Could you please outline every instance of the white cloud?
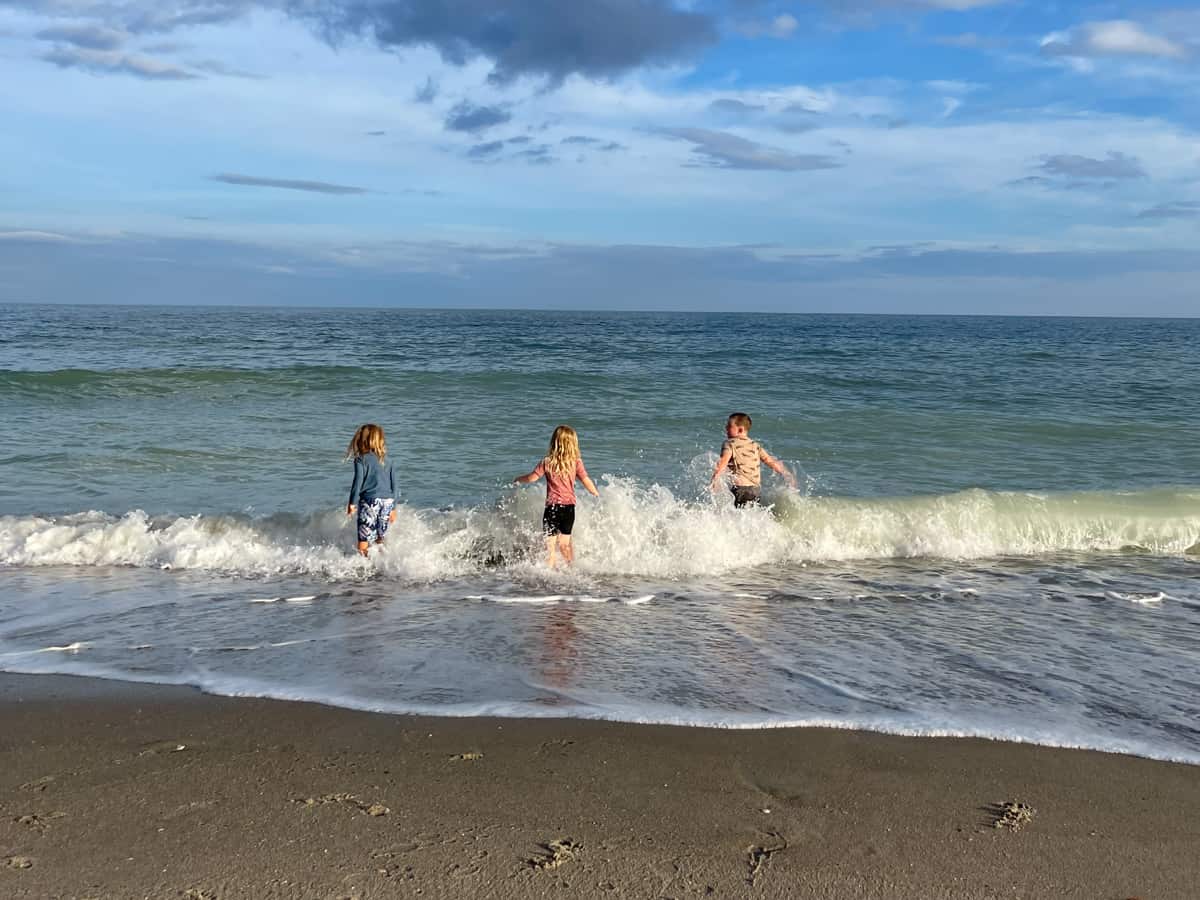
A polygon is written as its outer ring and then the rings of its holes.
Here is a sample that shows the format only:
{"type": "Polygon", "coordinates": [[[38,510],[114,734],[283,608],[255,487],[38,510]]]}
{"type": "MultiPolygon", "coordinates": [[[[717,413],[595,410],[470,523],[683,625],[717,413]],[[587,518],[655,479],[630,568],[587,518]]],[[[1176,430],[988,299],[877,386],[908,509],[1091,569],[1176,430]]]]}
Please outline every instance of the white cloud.
{"type": "Polygon", "coordinates": [[[791,37],[799,27],[799,21],[790,14],[784,13],[767,22],[758,22],[742,23],[737,29],[749,37],[767,36],[779,39],[785,39],[791,37]]]}
{"type": "Polygon", "coordinates": [[[1051,32],[1041,40],[1041,51],[1047,55],[1073,57],[1142,56],[1172,59],[1182,59],[1188,55],[1187,48],[1178,42],[1150,33],[1137,23],[1129,20],[1111,20],[1086,23],[1068,31],[1051,32]]]}
{"type": "Polygon", "coordinates": [[[79,238],[59,233],[35,230],[14,230],[10,231],[0,231],[0,241],[6,241],[36,243],[75,243],[80,242],[79,238]]]}
{"type": "Polygon", "coordinates": [[[996,5],[1006,2],[1008,0],[913,0],[919,5],[953,11],[968,11],[973,9],[996,5]]]}

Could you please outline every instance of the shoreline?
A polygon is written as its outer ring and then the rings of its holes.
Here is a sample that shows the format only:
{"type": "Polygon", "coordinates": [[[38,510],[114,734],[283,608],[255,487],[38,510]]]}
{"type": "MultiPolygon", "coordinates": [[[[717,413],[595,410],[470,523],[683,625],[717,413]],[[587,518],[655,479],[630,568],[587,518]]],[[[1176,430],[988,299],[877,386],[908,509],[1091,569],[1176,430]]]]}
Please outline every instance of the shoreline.
{"type": "Polygon", "coordinates": [[[809,730],[858,733],[915,740],[970,740],[1053,750],[1075,751],[1127,757],[1200,768],[1200,756],[1170,756],[1171,751],[1044,741],[1016,736],[931,727],[928,731],[905,730],[887,725],[848,721],[709,722],[641,720],[570,714],[542,715],[432,712],[421,710],[390,709],[312,697],[273,696],[267,693],[221,694],[196,685],[134,680],[118,675],[79,674],[63,672],[26,673],[0,670],[0,703],[13,687],[6,684],[6,679],[34,679],[23,686],[30,699],[61,699],[73,697],[94,699],[151,697],[161,695],[163,699],[184,701],[190,698],[207,697],[222,700],[311,705],[332,710],[405,719],[426,719],[434,721],[488,720],[498,722],[592,722],[632,728],[649,727],[675,728],[707,732],[800,731],[809,730]]]}
{"type": "Polygon", "coordinates": [[[740,730],[566,719],[439,718],[360,712],[302,702],[217,697],[189,688],[64,676],[0,674],[0,894],[9,897],[322,897],[683,897],[700,896],[950,898],[1020,897],[1191,898],[1199,881],[1200,768],[1099,751],[1060,749],[975,738],[902,737],[873,732],[808,727],[740,730]]]}

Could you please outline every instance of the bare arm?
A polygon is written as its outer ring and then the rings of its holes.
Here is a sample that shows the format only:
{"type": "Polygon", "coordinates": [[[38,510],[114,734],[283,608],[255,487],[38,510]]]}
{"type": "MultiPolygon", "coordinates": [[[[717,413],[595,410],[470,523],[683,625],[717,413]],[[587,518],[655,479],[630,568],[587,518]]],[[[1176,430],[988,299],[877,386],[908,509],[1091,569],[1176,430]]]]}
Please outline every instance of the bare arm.
{"type": "Polygon", "coordinates": [[[587,491],[593,496],[598,497],[599,493],[590,477],[584,474],[580,479],[587,491]]]}
{"type": "Polygon", "coordinates": [[[519,484],[529,484],[538,481],[541,476],[536,471],[532,471],[527,474],[514,479],[512,483],[519,484]]]}
{"type": "Polygon", "coordinates": [[[725,450],[721,455],[716,465],[710,484],[710,490],[715,490],[719,480],[726,470],[732,457],[732,450],[725,450]]]}
{"type": "Polygon", "coordinates": [[[789,469],[781,462],[760,447],[760,458],[762,462],[784,478],[790,487],[796,488],[796,479],[789,469]]]}

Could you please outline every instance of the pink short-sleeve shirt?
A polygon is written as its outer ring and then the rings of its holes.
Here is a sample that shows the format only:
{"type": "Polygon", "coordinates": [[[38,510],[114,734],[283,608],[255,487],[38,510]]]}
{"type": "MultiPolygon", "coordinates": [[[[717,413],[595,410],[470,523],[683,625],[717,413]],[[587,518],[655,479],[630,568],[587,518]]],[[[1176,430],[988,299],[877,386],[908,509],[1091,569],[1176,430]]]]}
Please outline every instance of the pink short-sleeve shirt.
{"type": "Polygon", "coordinates": [[[546,505],[576,505],[575,481],[588,477],[587,471],[581,458],[577,460],[574,473],[571,477],[560,475],[548,469],[545,457],[537,465],[533,471],[537,477],[545,476],[547,481],[547,490],[546,505]]]}

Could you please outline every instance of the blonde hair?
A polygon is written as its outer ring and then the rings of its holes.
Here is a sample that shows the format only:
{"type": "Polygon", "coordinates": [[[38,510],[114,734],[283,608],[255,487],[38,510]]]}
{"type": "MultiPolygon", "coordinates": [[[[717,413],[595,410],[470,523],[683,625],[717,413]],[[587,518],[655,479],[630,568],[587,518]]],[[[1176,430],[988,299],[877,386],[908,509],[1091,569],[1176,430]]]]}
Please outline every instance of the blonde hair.
{"type": "Polygon", "coordinates": [[[560,476],[568,476],[574,474],[576,463],[581,457],[577,435],[574,429],[567,425],[559,425],[555,430],[550,441],[548,453],[545,459],[547,469],[560,476]]]}
{"type": "Polygon", "coordinates": [[[377,424],[369,423],[360,426],[356,431],[347,448],[346,455],[347,460],[361,457],[369,453],[374,453],[381,461],[386,457],[387,449],[383,429],[377,424]]]}
{"type": "Polygon", "coordinates": [[[728,422],[736,427],[740,427],[745,428],[748,432],[751,427],[752,423],[751,417],[745,413],[739,412],[734,412],[728,418],[728,422]]]}

